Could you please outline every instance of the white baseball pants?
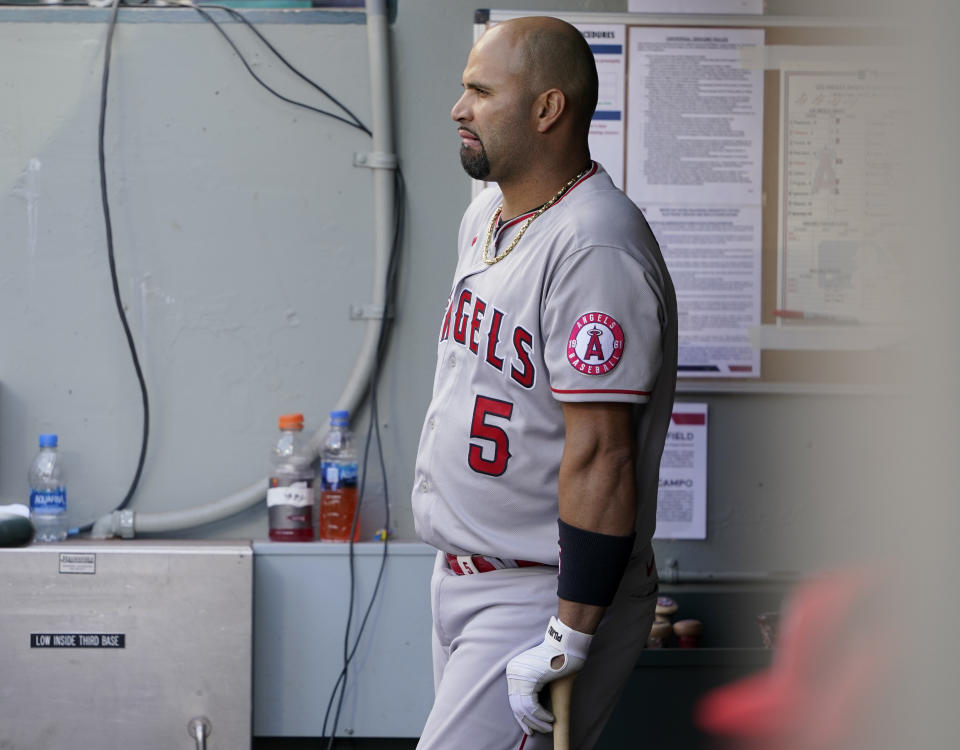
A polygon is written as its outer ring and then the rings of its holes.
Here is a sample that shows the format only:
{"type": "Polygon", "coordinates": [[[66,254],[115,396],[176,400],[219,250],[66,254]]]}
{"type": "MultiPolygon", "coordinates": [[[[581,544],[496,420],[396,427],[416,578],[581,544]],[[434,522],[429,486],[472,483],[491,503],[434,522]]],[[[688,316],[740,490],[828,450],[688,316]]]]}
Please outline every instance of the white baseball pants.
{"type": "MultiPolygon", "coordinates": [[[[510,711],[505,673],[506,664],[515,654],[541,643],[549,618],[556,613],[557,568],[551,567],[511,568],[458,576],[449,569],[444,555],[439,553],[431,583],[435,700],[417,748],[426,750],[551,750],[552,734],[536,734],[526,738],[510,711]]],[[[651,548],[631,559],[614,601],[599,626],[583,670],[577,676],[572,697],[571,748],[587,750],[595,745],[648,637],[654,617],[657,592],[657,577],[651,548]]]]}

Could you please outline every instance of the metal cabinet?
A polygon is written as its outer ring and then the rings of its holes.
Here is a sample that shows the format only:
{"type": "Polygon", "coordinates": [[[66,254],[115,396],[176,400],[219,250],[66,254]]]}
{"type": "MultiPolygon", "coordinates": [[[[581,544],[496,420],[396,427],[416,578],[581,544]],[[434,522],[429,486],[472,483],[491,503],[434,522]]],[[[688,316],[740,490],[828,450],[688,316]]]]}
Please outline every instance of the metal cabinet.
{"type": "Polygon", "coordinates": [[[0,550],[0,746],[14,750],[74,750],[81,748],[160,750],[194,750],[202,744],[209,750],[240,750],[251,745],[252,548],[248,542],[133,541],[74,542],[0,550]]]}

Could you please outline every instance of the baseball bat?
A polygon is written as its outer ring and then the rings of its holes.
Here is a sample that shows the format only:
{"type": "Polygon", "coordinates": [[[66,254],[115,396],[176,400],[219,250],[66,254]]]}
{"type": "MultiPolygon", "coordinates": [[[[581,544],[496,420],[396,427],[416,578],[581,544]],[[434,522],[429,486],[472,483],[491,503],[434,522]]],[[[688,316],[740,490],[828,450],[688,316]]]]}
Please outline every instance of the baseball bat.
{"type": "Polygon", "coordinates": [[[550,683],[551,708],[554,715],[553,734],[553,744],[554,750],[570,750],[570,720],[572,687],[576,675],[572,674],[561,678],[550,683]]]}

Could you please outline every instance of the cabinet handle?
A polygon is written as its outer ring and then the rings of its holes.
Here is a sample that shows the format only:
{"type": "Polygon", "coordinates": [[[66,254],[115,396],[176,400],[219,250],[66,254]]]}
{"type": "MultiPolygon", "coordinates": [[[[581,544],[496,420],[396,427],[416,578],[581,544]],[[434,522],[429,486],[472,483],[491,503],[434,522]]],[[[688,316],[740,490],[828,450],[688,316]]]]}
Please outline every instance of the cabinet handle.
{"type": "Polygon", "coordinates": [[[195,740],[196,744],[196,750],[207,750],[206,739],[212,732],[212,727],[210,721],[205,717],[194,717],[188,724],[187,728],[189,736],[195,740]]]}

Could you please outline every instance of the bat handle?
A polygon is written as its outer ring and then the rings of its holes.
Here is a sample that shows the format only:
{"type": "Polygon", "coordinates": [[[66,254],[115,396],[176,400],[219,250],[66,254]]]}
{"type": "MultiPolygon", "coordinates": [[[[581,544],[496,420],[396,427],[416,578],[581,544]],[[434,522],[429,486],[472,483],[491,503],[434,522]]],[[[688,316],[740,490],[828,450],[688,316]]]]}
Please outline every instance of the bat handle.
{"type": "Polygon", "coordinates": [[[554,750],[570,750],[570,720],[572,687],[576,675],[572,674],[558,679],[550,683],[550,691],[552,711],[554,715],[553,734],[553,744],[554,750]]]}

